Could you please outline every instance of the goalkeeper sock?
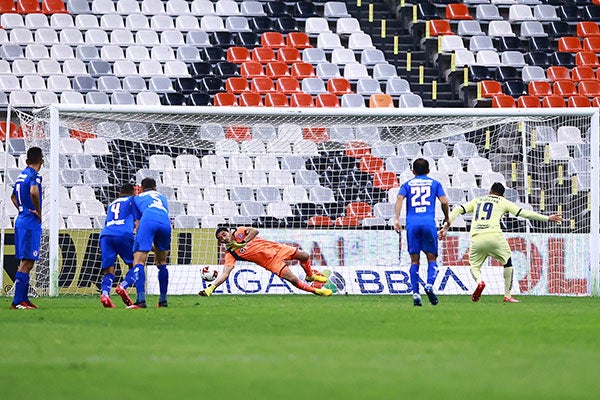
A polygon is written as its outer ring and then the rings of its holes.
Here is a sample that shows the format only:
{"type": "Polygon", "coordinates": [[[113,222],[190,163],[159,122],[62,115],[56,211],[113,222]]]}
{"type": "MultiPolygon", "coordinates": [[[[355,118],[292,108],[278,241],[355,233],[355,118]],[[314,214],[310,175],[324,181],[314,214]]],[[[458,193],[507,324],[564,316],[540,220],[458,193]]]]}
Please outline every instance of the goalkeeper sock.
{"type": "Polygon", "coordinates": [[[306,275],[307,276],[311,276],[313,275],[310,258],[309,259],[303,262],[301,260],[300,264],[302,267],[306,275]]]}
{"type": "Polygon", "coordinates": [[[431,288],[435,282],[438,272],[439,271],[437,263],[434,261],[430,261],[432,262],[428,262],[428,273],[427,284],[429,288],[431,288]]]}
{"type": "Polygon", "coordinates": [[[114,274],[109,273],[104,275],[101,285],[101,294],[104,295],[110,295],[111,288],[115,278],[114,274]]]}
{"type": "Polygon", "coordinates": [[[167,299],[167,290],[168,286],[169,274],[167,267],[164,263],[163,265],[161,265],[157,266],[158,270],[158,274],[159,288],[160,292],[159,301],[166,301],[167,299]]]}
{"type": "Polygon", "coordinates": [[[409,271],[411,284],[412,288],[412,292],[415,294],[419,293],[419,265],[417,264],[411,264],[409,271]]]}
{"type": "Polygon", "coordinates": [[[15,275],[15,292],[13,302],[13,304],[18,304],[22,302],[27,301],[27,295],[29,284],[29,274],[17,271],[15,275]]]}
{"type": "Polygon", "coordinates": [[[300,289],[311,293],[315,293],[315,288],[309,285],[305,282],[300,280],[301,279],[297,279],[297,280],[294,284],[294,282],[291,283],[295,286],[300,289]]]}
{"type": "Polygon", "coordinates": [[[137,295],[137,302],[145,302],[146,298],[145,297],[145,275],[144,266],[141,264],[136,264],[133,269],[136,270],[136,278],[135,282],[137,295]]]}
{"type": "Polygon", "coordinates": [[[504,279],[505,283],[505,297],[511,297],[511,292],[513,280],[514,269],[511,265],[511,267],[504,267],[503,272],[504,279]]]}

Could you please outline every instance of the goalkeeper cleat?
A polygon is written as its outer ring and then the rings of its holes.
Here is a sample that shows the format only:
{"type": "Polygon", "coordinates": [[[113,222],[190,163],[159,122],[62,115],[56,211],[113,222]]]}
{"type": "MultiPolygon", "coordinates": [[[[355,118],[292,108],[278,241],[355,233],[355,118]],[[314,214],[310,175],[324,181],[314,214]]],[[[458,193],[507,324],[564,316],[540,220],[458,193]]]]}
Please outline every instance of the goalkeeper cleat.
{"type": "Polygon", "coordinates": [[[514,303],[519,303],[520,301],[511,296],[509,297],[505,297],[503,298],[503,302],[514,303]]]}
{"type": "Polygon", "coordinates": [[[133,303],[129,295],[126,290],[119,285],[118,285],[115,291],[122,299],[122,300],[127,307],[131,306],[133,303]]]}
{"type": "Polygon", "coordinates": [[[434,293],[432,288],[427,289],[426,287],[425,292],[429,300],[430,304],[435,306],[436,305],[440,302],[439,301],[437,297],[434,293]]]}
{"type": "Polygon", "coordinates": [[[101,295],[101,296],[100,300],[102,305],[106,308],[115,308],[115,306],[114,304],[108,295],[101,295]]]}
{"type": "Polygon", "coordinates": [[[485,287],[486,286],[484,281],[481,281],[477,286],[477,287],[473,293],[472,296],[472,301],[474,302],[478,302],[485,287]]]}
{"type": "Polygon", "coordinates": [[[168,307],[168,302],[165,300],[161,301],[159,301],[158,304],[158,308],[163,308],[168,307]]]}
{"type": "Polygon", "coordinates": [[[11,303],[10,308],[11,309],[25,310],[26,309],[33,309],[33,307],[31,307],[26,303],[28,302],[22,302],[17,304],[11,303]]]}
{"type": "Polygon", "coordinates": [[[126,308],[128,309],[136,309],[147,308],[146,302],[144,301],[137,301],[131,305],[126,308]]]}
{"type": "Polygon", "coordinates": [[[333,294],[332,290],[324,288],[319,288],[321,289],[315,289],[315,291],[314,293],[319,296],[322,296],[327,297],[332,295],[333,294]]]}
{"type": "Polygon", "coordinates": [[[422,301],[420,295],[413,295],[413,305],[416,306],[421,307],[422,305],[422,301]]]}
{"type": "Polygon", "coordinates": [[[309,276],[306,276],[305,280],[308,282],[312,282],[314,281],[322,283],[326,283],[328,280],[328,278],[320,273],[314,270],[313,269],[313,274],[309,276]]]}

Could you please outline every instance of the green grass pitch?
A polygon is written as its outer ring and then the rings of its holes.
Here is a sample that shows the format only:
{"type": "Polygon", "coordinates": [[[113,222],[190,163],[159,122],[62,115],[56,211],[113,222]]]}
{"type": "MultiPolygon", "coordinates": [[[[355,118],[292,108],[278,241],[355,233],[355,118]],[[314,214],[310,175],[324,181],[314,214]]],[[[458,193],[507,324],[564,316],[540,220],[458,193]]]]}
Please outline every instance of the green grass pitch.
{"type": "Polygon", "coordinates": [[[118,309],[102,309],[97,297],[36,298],[40,310],[8,311],[9,298],[1,299],[0,320],[2,347],[0,362],[0,399],[22,399],[402,399],[592,399],[600,393],[598,370],[600,359],[600,318],[598,298],[521,297],[521,304],[502,304],[501,297],[484,295],[479,303],[471,303],[469,296],[441,296],[438,306],[414,307],[409,296],[336,296],[325,298],[305,295],[253,296],[171,297],[169,309],[155,309],[156,297],[148,300],[153,307],[145,310],[125,310],[118,297],[113,296],[118,309]]]}

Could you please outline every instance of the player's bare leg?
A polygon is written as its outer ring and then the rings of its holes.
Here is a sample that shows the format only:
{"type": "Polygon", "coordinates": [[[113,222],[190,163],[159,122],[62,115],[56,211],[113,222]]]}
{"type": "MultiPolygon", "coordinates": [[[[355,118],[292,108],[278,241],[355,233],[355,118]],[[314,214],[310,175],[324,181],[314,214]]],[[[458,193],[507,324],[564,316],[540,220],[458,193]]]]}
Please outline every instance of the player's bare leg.
{"type": "Polygon", "coordinates": [[[296,275],[292,273],[288,266],[285,266],[280,274],[281,277],[291,283],[296,287],[302,290],[321,296],[331,296],[333,292],[329,289],[323,288],[317,289],[300,280],[296,275]]]}

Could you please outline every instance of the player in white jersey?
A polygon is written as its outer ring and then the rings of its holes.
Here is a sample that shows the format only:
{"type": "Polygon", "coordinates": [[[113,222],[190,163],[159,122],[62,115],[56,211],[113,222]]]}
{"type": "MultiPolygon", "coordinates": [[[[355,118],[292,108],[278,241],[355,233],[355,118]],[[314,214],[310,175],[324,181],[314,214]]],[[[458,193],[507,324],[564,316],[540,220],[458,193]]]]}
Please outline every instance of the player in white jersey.
{"type": "Polygon", "coordinates": [[[470,231],[471,237],[469,260],[472,274],[477,283],[477,287],[472,295],[472,301],[478,302],[486,283],[482,280],[481,267],[489,255],[500,262],[504,267],[505,293],[503,301],[513,303],[520,302],[512,297],[511,293],[514,270],[511,258],[512,252],[507,241],[502,232],[500,225],[501,218],[507,213],[532,220],[562,222],[562,217],[558,214],[547,216],[528,210],[524,209],[503,197],[505,189],[502,183],[494,182],[488,195],[482,196],[454,208],[450,215],[449,221],[445,223],[440,234],[440,239],[445,239],[448,229],[459,214],[473,213],[470,231]]]}

